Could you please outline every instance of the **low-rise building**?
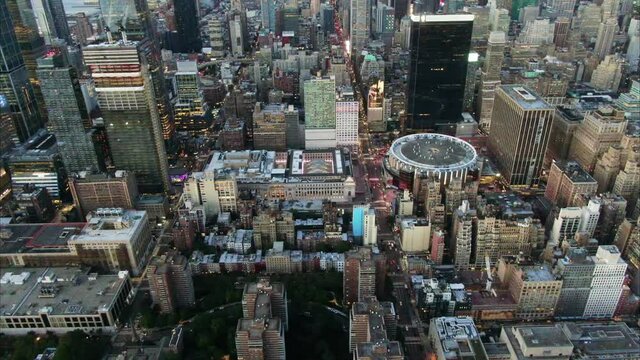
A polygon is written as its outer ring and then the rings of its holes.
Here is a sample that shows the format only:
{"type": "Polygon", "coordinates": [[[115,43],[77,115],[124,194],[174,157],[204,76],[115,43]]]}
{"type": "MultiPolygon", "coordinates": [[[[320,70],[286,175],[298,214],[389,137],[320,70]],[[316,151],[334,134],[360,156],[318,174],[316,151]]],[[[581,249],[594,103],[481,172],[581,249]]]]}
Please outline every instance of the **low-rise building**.
{"type": "Polygon", "coordinates": [[[31,332],[42,333],[50,332],[63,333],[74,330],[112,332],[116,331],[119,317],[129,304],[132,287],[127,271],[121,271],[116,275],[98,275],[79,268],[62,267],[58,268],[0,268],[0,332],[12,335],[23,335],[31,332]]]}
{"type": "Polygon", "coordinates": [[[501,342],[506,343],[511,354],[511,359],[520,360],[535,358],[550,360],[566,360],[570,359],[574,346],[562,329],[560,323],[555,325],[533,326],[511,326],[503,327],[500,337],[501,342]]]}
{"type": "Polygon", "coordinates": [[[429,340],[435,352],[438,359],[448,360],[451,359],[472,359],[483,360],[488,358],[478,331],[473,321],[470,317],[440,317],[431,319],[429,329],[429,340]]]}

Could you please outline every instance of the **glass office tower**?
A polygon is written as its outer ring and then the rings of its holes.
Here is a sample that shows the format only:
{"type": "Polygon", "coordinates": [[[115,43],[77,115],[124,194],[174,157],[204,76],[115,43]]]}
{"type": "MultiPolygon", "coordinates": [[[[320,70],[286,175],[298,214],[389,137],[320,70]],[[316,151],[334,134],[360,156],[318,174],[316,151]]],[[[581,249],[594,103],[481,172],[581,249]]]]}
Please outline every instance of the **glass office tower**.
{"type": "Polygon", "coordinates": [[[2,118],[4,122],[10,118],[13,123],[12,126],[4,126],[0,128],[7,130],[11,129],[13,133],[8,136],[3,133],[3,137],[21,141],[25,141],[44,125],[37,105],[34,91],[30,82],[27,70],[16,34],[15,28],[7,2],[0,0],[0,92],[3,96],[3,103],[7,104],[7,111],[9,115],[2,118]]]}
{"type": "Polygon", "coordinates": [[[408,90],[407,128],[411,130],[429,130],[447,133],[455,129],[455,123],[460,121],[463,108],[463,103],[474,16],[466,14],[448,15],[412,15],[411,20],[410,47],[411,51],[410,72],[408,90]]]}

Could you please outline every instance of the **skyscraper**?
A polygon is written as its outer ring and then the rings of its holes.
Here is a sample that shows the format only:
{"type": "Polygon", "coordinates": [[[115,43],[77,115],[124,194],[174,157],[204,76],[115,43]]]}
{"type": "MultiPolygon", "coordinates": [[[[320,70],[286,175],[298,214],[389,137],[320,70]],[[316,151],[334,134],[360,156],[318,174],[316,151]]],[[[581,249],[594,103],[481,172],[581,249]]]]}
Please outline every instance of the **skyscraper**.
{"type": "Polygon", "coordinates": [[[76,172],[98,168],[98,160],[91,140],[91,136],[84,127],[83,122],[88,120],[89,115],[86,108],[76,70],[67,63],[63,54],[52,49],[43,57],[38,60],[38,69],[37,74],[41,84],[41,88],[49,116],[48,128],[56,137],[61,155],[67,172],[76,172]]]}
{"type": "Polygon", "coordinates": [[[350,37],[352,53],[357,53],[363,49],[368,43],[370,34],[371,18],[371,1],[367,0],[351,0],[351,8],[350,15],[351,19],[350,30],[350,37]]]}
{"type": "Polygon", "coordinates": [[[57,38],[65,40],[68,44],[72,44],[72,40],[70,35],[70,31],[68,25],[65,9],[63,4],[63,0],[44,0],[48,2],[50,12],[53,18],[53,24],[56,32],[57,38]]]}
{"type": "Polygon", "coordinates": [[[408,87],[408,129],[449,131],[451,126],[459,121],[462,111],[468,61],[473,25],[474,15],[412,15],[411,20],[410,47],[411,53],[409,82],[408,87]]]}
{"type": "Polygon", "coordinates": [[[121,30],[125,30],[129,39],[138,40],[149,35],[151,30],[149,13],[146,0],[100,0],[100,8],[104,25],[110,29],[114,36],[121,36],[121,30]]]}
{"type": "Polygon", "coordinates": [[[305,127],[305,149],[312,149],[335,148],[336,144],[336,126],[335,95],[335,81],[333,77],[326,78],[314,78],[304,82],[305,127]]]}
{"type": "Polygon", "coordinates": [[[617,19],[614,18],[607,19],[599,25],[594,52],[594,53],[600,60],[604,59],[606,55],[610,53],[613,45],[614,37],[618,27],[617,19]]]}
{"type": "Polygon", "coordinates": [[[358,131],[359,109],[359,105],[354,96],[353,89],[349,86],[341,86],[336,93],[336,140],[337,146],[358,146],[358,131]]]}
{"type": "Polygon", "coordinates": [[[537,183],[542,169],[542,164],[548,143],[552,120],[554,112],[554,107],[550,105],[539,96],[531,91],[521,86],[513,85],[504,85],[497,88],[491,123],[492,130],[489,136],[489,147],[496,157],[496,161],[503,177],[513,186],[530,186],[537,183]]]}
{"type": "Polygon", "coordinates": [[[199,36],[199,32],[196,0],[174,0],[174,10],[176,27],[179,39],[180,51],[185,53],[198,52],[202,49],[202,44],[199,36]]]}
{"type": "Polygon", "coordinates": [[[141,42],[120,42],[114,43],[105,43],[86,46],[83,52],[85,64],[89,69],[93,77],[109,140],[113,161],[116,168],[135,172],[141,192],[160,192],[168,189],[168,170],[161,123],[156,104],[152,79],[148,71],[149,67],[142,55],[141,42]]]}
{"type": "Polygon", "coordinates": [[[202,96],[199,89],[199,76],[196,61],[177,61],[177,70],[175,76],[177,95],[177,100],[174,106],[176,128],[180,131],[190,131],[194,132],[201,131],[207,127],[208,123],[203,117],[204,112],[202,96]]]}
{"type": "Polygon", "coordinates": [[[260,0],[261,20],[262,28],[267,30],[271,32],[275,32],[276,20],[276,15],[277,5],[275,0],[260,0]]]}
{"type": "Polygon", "coordinates": [[[10,135],[14,140],[24,141],[35,134],[37,130],[43,126],[41,115],[37,106],[34,90],[29,80],[26,66],[21,51],[20,44],[17,38],[11,12],[6,1],[1,1],[0,6],[0,92],[8,105],[8,113],[14,126],[2,126],[3,130],[10,129],[15,133],[10,135]]]}
{"type": "Polygon", "coordinates": [[[492,31],[489,36],[485,60],[483,66],[481,78],[480,94],[480,98],[478,102],[480,118],[479,125],[487,133],[490,131],[491,119],[495,97],[495,90],[501,83],[501,78],[500,74],[504,57],[504,51],[506,44],[506,34],[501,31],[492,31]]]}
{"type": "Polygon", "coordinates": [[[173,250],[163,255],[152,258],[147,268],[147,277],[149,281],[150,292],[154,303],[158,305],[163,313],[170,313],[174,311],[178,308],[189,308],[195,304],[195,297],[190,265],[188,260],[176,251],[173,250]]]}

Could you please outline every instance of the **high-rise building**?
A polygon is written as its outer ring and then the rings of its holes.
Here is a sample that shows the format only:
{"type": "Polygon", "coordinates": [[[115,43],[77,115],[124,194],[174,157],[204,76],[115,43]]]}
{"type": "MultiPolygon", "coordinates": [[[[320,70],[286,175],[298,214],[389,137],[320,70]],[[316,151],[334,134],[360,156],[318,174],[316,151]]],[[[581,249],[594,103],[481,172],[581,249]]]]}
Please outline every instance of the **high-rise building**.
{"type": "Polygon", "coordinates": [[[622,170],[618,173],[613,186],[613,193],[622,196],[627,200],[629,204],[635,204],[638,200],[640,196],[640,153],[634,152],[628,159],[622,170]]]}
{"type": "Polygon", "coordinates": [[[144,192],[160,192],[169,189],[168,166],[164,144],[162,124],[156,103],[153,84],[148,65],[142,54],[141,42],[128,42],[121,41],[111,43],[107,42],[88,46],[83,49],[84,61],[95,82],[95,86],[106,128],[113,161],[116,168],[135,172],[140,190],[144,192]]]}
{"type": "Polygon", "coordinates": [[[555,17],[561,17],[572,18],[576,4],[576,0],[550,0],[547,4],[547,10],[555,17]]]}
{"type": "Polygon", "coordinates": [[[243,25],[240,15],[236,15],[229,20],[229,33],[231,45],[232,54],[237,57],[244,56],[245,40],[243,34],[243,25]]]}
{"type": "Polygon", "coordinates": [[[609,18],[602,22],[599,26],[597,34],[595,47],[594,50],[594,54],[601,60],[605,58],[605,56],[610,54],[613,45],[614,37],[618,28],[618,22],[616,18],[609,18]]]}
{"type": "Polygon", "coordinates": [[[260,0],[261,20],[262,28],[275,33],[276,29],[277,9],[277,4],[275,0],[260,0]]]}
{"type": "Polygon", "coordinates": [[[134,174],[124,171],[116,171],[113,175],[104,173],[93,173],[81,172],[71,177],[69,183],[70,190],[76,207],[83,217],[99,208],[118,208],[131,209],[135,208],[136,201],[138,197],[137,183],[134,174]]]}
{"type": "Polygon", "coordinates": [[[202,45],[199,36],[200,33],[198,23],[199,25],[199,19],[197,11],[197,0],[173,0],[174,8],[175,23],[179,41],[180,52],[189,53],[201,51],[202,45]]]}
{"type": "Polygon", "coordinates": [[[342,86],[337,89],[336,94],[336,146],[349,146],[353,147],[358,146],[359,103],[355,98],[353,89],[349,86],[342,86]]]}
{"type": "Polygon", "coordinates": [[[583,247],[577,248],[569,248],[567,255],[561,259],[555,264],[554,271],[562,276],[563,282],[555,312],[555,317],[581,319],[582,318],[591,288],[595,266],[593,259],[588,253],[587,249],[583,247]]]}
{"type": "Polygon", "coordinates": [[[476,225],[477,221],[477,214],[475,210],[470,208],[470,203],[465,199],[460,206],[453,214],[453,219],[451,235],[451,240],[450,248],[454,258],[454,264],[458,270],[459,269],[465,270],[471,265],[471,256],[473,245],[473,229],[476,225]]]}
{"type": "Polygon", "coordinates": [[[204,110],[202,95],[199,89],[199,76],[196,61],[177,61],[177,70],[174,77],[175,81],[177,94],[174,106],[174,112],[175,126],[178,131],[185,131],[196,132],[205,131],[209,124],[204,118],[204,110]]]}
{"type": "Polygon", "coordinates": [[[351,53],[355,54],[359,54],[362,49],[368,45],[371,29],[371,1],[367,0],[353,0],[349,3],[351,4],[350,17],[350,31],[351,53]]]}
{"type": "Polygon", "coordinates": [[[305,133],[305,149],[315,149],[336,148],[336,116],[335,105],[336,99],[335,92],[335,81],[333,77],[328,78],[313,78],[304,82],[305,133]]]}
{"type": "Polygon", "coordinates": [[[364,299],[353,304],[350,312],[349,323],[349,346],[350,352],[356,352],[358,346],[370,343],[374,343],[386,341],[390,338],[395,338],[390,334],[395,334],[395,329],[397,326],[397,321],[395,309],[392,302],[380,302],[373,296],[364,299]]]}
{"type": "Polygon", "coordinates": [[[370,208],[364,213],[363,224],[363,245],[368,246],[366,245],[370,245],[377,246],[377,230],[375,209],[370,208]]]}
{"type": "Polygon", "coordinates": [[[431,226],[427,218],[423,218],[408,217],[402,219],[400,224],[401,238],[401,243],[403,251],[408,252],[419,252],[428,251],[431,239],[431,226]]]}
{"type": "Polygon", "coordinates": [[[474,15],[412,15],[411,20],[410,45],[411,57],[408,90],[408,129],[427,129],[445,131],[453,124],[457,123],[461,117],[466,80],[467,68],[474,19],[474,15]]]}
{"type": "Polygon", "coordinates": [[[362,301],[366,298],[375,295],[376,287],[376,275],[377,265],[372,255],[370,248],[362,248],[351,250],[345,254],[345,259],[343,285],[344,291],[344,302],[350,304],[358,301],[362,301]]]}
{"type": "Polygon", "coordinates": [[[627,66],[626,60],[618,54],[616,55],[606,55],[593,71],[590,80],[591,85],[597,89],[617,92],[621,83],[627,66]]]}
{"type": "Polygon", "coordinates": [[[575,131],[569,150],[569,158],[578,162],[585,170],[590,171],[593,169],[598,158],[611,146],[619,145],[627,126],[627,122],[623,111],[612,107],[602,107],[597,110],[587,114],[582,122],[575,131]]]}
{"type": "Polygon", "coordinates": [[[556,47],[562,48],[567,47],[569,38],[570,30],[570,18],[566,17],[559,17],[554,23],[554,36],[553,41],[556,47]]]}
{"type": "Polygon", "coordinates": [[[547,186],[545,190],[545,197],[557,206],[561,208],[568,206],[575,206],[575,200],[577,196],[586,195],[586,196],[595,195],[598,189],[598,182],[575,161],[564,161],[560,160],[552,163],[547,182],[547,186]]]}
{"type": "Polygon", "coordinates": [[[89,117],[76,70],[67,63],[62,53],[52,49],[46,55],[38,60],[39,68],[37,72],[48,113],[48,127],[55,136],[67,172],[74,172],[98,169],[98,161],[90,133],[88,133],[83,124],[88,122],[89,117]]]}
{"type": "Polygon", "coordinates": [[[479,99],[478,104],[479,107],[478,112],[480,115],[479,120],[479,124],[482,130],[488,133],[490,132],[491,120],[495,96],[495,90],[501,83],[501,70],[504,57],[504,52],[506,44],[506,33],[498,31],[492,31],[489,35],[486,54],[482,70],[479,99]]]}
{"type": "Polygon", "coordinates": [[[597,199],[592,199],[586,206],[578,207],[566,207],[559,210],[554,218],[549,236],[549,240],[547,246],[550,249],[555,246],[567,244],[572,244],[579,232],[585,234],[589,237],[593,237],[600,216],[601,202],[597,199]]]}
{"type": "Polygon", "coordinates": [[[480,359],[488,358],[486,351],[481,340],[480,333],[476,327],[471,317],[439,317],[430,319],[429,332],[429,340],[438,359],[457,358],[480,359]]]}
{"type": "Polygon", "coordinates": [[[138,40],[151,35],[152,28],[150,23],[151,19],[147,5],[147,1],[129,0],[99,0],[102,17],[104,25],[112,32],[113,36],[122,36],[124,30],[128,38],[132,40],[138,40]]]}
{"type": "Polygon", "coordinates": [[[65,9],[62,0],[32,0],[33,9],[39,30],[47,44],[51,44],[55,38],[61,39],[67,42],[67,44],[72,44],[72,41],[67,21],[65,9]]]}
{"type": "Polygon", "coordinates": [[[272,283],[267,279],[261,279],[256,283],[245,284],[242,301],[243,317],[239,320],[236,329],[235,339],[237,355],[239,360],[263,359],[268,360],[282,360],[286,358],[285,343],[285,332],[288,328],[287,294],[284,285],[280,283],[272,283]]]}
{"type": "Polygon", "coordinates": [[[160,307],[161,312],[166,313],[171,313],[178,309],[191,307],[195,305],[195,296],[191,272],[191,268],[187,259],[177,251],[173,250],[165,254],[152,258],[147,268],[147,278],[149,282],[150,291],[153,302],[160,307]]]}
{"type": "Polygon", "coordinates": [[[2,134],[16,141],[25,141],[42,127],[43,123],[33,87],[29,80],[29,76],[24,58],[21,52],[21,47],[16,30],[20,30],[21,34],[30,30],[21,28],[20,22],[14,23],[13,17],[15,12],[13,3],[2,1],[0,5],[0,46],[2,57],[0,64],[0,93],[8,106],[7,117],[3,116],[3,122],[11,119],[13,126],[3,126],[3,130],[8,130],[14,132],[10,134],[2,134]]]}
{"type": "Polygon", "coordinates": [[[614,245],[608,245],[604,246],[599,246],[593,260],[595,267],[593,274],[589,296],[586,303],[583,318],[596,318],[609,319],[613,317],[621,295],[627,267],[627,263],[621,259],[621,254],[618,248],[614,245]]]}
{"type": "Polygon", "coordinates": [[[258,102],[255,107],[253,115],[253,130],[254,148],[257,149],[283,151],[287,150],[286,124],[285,111],[288,107],[284,104],[273,104],[263,105],[258,102]]]}
{"type": "Polygon", "coordinates": [[[619,97],[615,103],[617,107],[624,111],[626,118],[630,120],[640,120],[640,81],[633,80],[629,92],[625,93],[621,93],[619,97]]]}
{"type": "Polygon", "coordinates": [[[503,85],[498,88],[491,121],[492,127],[489,137],[489,148],[494,152],[501,175],[513,186],[530,186],[537,183],[542,170],[542,165],[548,142],[554,112],[554,108],[536,94],[521,86],[513,85],[503,85]]]}
{"type": "Polygon", "coordinates": [[[72,44],[71,36],[67,20],[66,13],[63,2],[63,0],[44,0],[48,2],[50,12],[52,16],[53,20],[53,24],[56,32],[57,38],[64,40],[69,44],[72,44]]]}

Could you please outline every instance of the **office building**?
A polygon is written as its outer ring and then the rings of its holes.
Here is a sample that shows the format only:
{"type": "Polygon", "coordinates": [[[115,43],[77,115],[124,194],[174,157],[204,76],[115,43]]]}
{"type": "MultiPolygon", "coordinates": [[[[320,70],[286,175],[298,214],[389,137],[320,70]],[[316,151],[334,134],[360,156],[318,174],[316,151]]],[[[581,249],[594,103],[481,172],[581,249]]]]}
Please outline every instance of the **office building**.
{"type": "Polygon", "coordinates": [[[191,271],[188,260],[177,251],[171,250],[169,252],[151,259],[147,268],[147,278],[149,282],[151,297],[154,304],[159,306],[161,312],[166,313],[172,313],[178,309],[184,309],[189,308],[195,305],[195,296],[191,271]]]}
{"type": "Polygon", "coordinates": [[[136,180],[134,174],[129,172],[120,170],[112,174],[106,173],[101,173],[81,172],[70,176],[69,183],[69,187],[74,200],[74,204],[83,217],[99,208],[118,208],[131,209],[135,208],[138,192],[136,180]]]}
{"type": "Polygon", "coordinates": [[[354,205],[352,211],[352,233],[354,237],[359,238],[363,236],[364,230],[364,217],[368,212],[370,205],[368,204],[361,205],[354,205]]]}
{"type": "Polygon", "coordinates": [[[197,10],[197,4],[198,0],[174,0],[173,7],[174,11],[175,23],[178,39],[179,48],[178,51],[184,53],[196,53],[200,51],[202,47],[202,44],[199,37],[199,25],[198,27],[199,18],[197,10]]]}
{"type": "Polygon", "coordinates": [[[340,86],[336,92],[336,101],[335,105],[336,109],[336,146],[341,147],[341,146],[356,147],[359,145],[358,136],[359,110],[359,104],[355,98],[353,89],[349,86],[340,86]]]}
{"type": "Polygon", "coordinates": [[[58,201],[65,191],[67,180],[67,176],[62,159],[59,152],[55,137],[43,130],[41,130],[22,144],[4,156],[11,176],[11,184],[14,194],[20,193],[25,185],[32,185],[38,188],[44,188],[52,198],[58,201]]]}
{"type": "Polygon", "coordinates": [[[285,112],[288,106],[284,104],[273,104],[263,105],[257,102],[253,114],[253,136],[255,149],[279,151],[286,151],[288,147],[286,132],[287,128],[286,123],[285,112]]]}
{"type": "Polygon", "coordinates": [[[350,24],[349,28],[350,32],[351,53],[355,54],[359,54],[368,44],[371,31],[371,2],[367,0],[354,0],[350,2],[350,24]]]}
{"type": "Polygon", "coordinates": [[[63,2],[63,0],[43,0],[47,2],[49,6],[50,13],[52,17],[53,26],[54,26],[57,38],[64,40],[68,45],[73,44],[68,24],[66,13],[63,2]]]}
{"type": "Polygon", "coordinates": [[[627,126],[623,111],[612,107],[602,107],[597,110],[589,113],[585,116],[584,121],[579,125],[574,134],[569,151],[569,158],[578,162],[585,170],[590,171],[593,169],[599,156],[603,154],[609,147],[619,145],[627,126]]]}
{"type": "Polygon", "coordinates": [[[369,87],[367,106],[367,118],[368,130],[371,132],[386,132],[387,128],[386,121],[385,110],[384,82],[383,81],[379,81],[369,87]]]}
{"type": "Polygon", "coordinates": [[[523,265],[516,259],[504,257],[498,261],[498,276],[501,283],[506,285],[511,295],[517,304],[516,314],[516,318],[523,320],[539,320],[553,318],[555,308],[559,298],[562,285],[562,280],[558,277],[545,265],[523,265]]]}
{"type": "Polygon", "coordinates": [[[526,22],[523,29],[517,39],[517,44],[536,45],[544,45],[553,43],[554,25],[549,18],[537,18],[533,20],[526,22]]]}
{"type": "Polygon", "coordinates": [[[620,109],[624,111],[625,117],[629,120],[640,120],[640,81],[632,80],[631,89],[626,93],[621,93],[619,97],[615,102],[616,106],[620,109]]]}
{"type": "Polygon", "coordinates": [[[121,29],[124,29],[128,38],[134,40],[139,40],[151,34],[151,19],[148,7],[146,1],[126,0],[99,0],[100,10],[105,28],[108,28],[114,36],[118,37],[122,36],[121,29]]]}
{"type": "Polygon", "coordinates": [[[622,170],[618,174],[615,180],[612,191],[615,194],[624,197],[629,204],[635,204],[638,200],[640,196],[640,153],[636,152],[631,154],[622,170]]]}
{"type": "Polygon", "coordinates": [[[175,128],[179,131],[187,131],[193,133],[204,132],[210,124],[204,118],[205,109],[203,103],[202,94],[199,88],[199,75],[196,61],[177,61],[177,70],[174,76],[177,94],[174,109],[175,128]]]}
{"type": "Polygon", "coordinates": [[[586,206],[576,207],[566,207],[559,210],[553,220],[549,237],[548,247],[563,245],[566,243],[571,244],[576,238],[578,232],[583,233],[590,237],[594,234],[600,216],[601,202],[597,199],[591,199],[586,206]]]}
{"type": "Polygon", "coordinates": [[[565,322],[561,324],[565,334],[574,345],[574,356],[579,359],[589,360],[593,360],[613,358],[625,358],[630,359],[640,357],[640,342],[638,338],[625,322],[621,321],[617,322],[565,322]],[[583,334],[598,334],[598,336],[590,336],[589,340],[585,341],[583,334]]]}
{"type": "Polygon", "coordinates": [[[430,320],[429,331],[429,340],[432,345],[438,359],[488,359],[488,358],[478,331],[471,317],[438,317],[430,320]]]}
{"type": "Polygon", "coordinates": [[[599,246],[593,261],[595,266],[593,274],[589,296],[587,300],[583,317],[589,319],[593,318],[608,319],[612,318],[616,310],[621,295],[627,267],[627,263],[621,259],[621,253],[615,245],[599,246]]]}
{"type": "Polygon", "coordinates": [[[547,160],[567,160],[569,152],[569,149],[573,140],[574,133],[584,118],[584,114],[576,109],[561,105],[556,107],[554,117],[550,134],[550,138],[546,156],[547,160]]]}
{"type": "Polygon", "coordinates": [[[478,103],[479,107],[478,113],[480,114],[479,126],[487,133],[490,131],[491,119],[495,95],[495,90],[501,83],[501,70],[504,57],[504,51],[506,44],[506,33],[499,31],[492,31],[489,35],[484,63],[483,64],[481,79],[479,99],[478,103]]]}
{"type": "Polygon", "coordinates": [[[286,358],[285,343],[285,332],[288,328],[287,295],[283,283],[272,283],[267,279],[261,279],[256,283],[245,284],[242,301],[243,317],[238,321],[235,338],[237,355],[239,360],[249,360],[257,358],[268,360],[282,360],[286,358]]]}
{"type": "Polygon", "coordinates": [[[588,196],[595,195],[598,190],[598,182],[575,161],[564,161],[560,160],[552,163],[547,182],[547,186],[545,190],[545,197],[552,203],[561,208],[569,206],[575,206],[575,200],[577,196],[583,195],[588,196]]]}
{"type": "Polygon", "coordinates": [[[121,325],[119,319],[124,313],[131,299],[132,285],[127,271],[121,271],[116,275],[101,275],[90,273],[85,269],[69,267],[43,267],[39,268],[21,267],[11,268],[3,267],[0,271],[0,295],[0,331],[8,335],[26,335],[33,332],[43,334],[51,332],[60,334],[72,331],[93,331],[111,334],[115,333],[121,325]]]}
{"type": "Polygon", "coordinates": [[[566,17],[561,17],[556,19],[554,23],[554,29],[553,42],[557,48],[565,48],[567,47],[570,34],[570,18],[566,17]]]}
{"type": "Polygon", "coordinates": [[[260,4],[261,22],[262,28],[267,30],[267,31],[275,33],[276,31],[276,23],[277,15],[276,17],[278,5],[275,0],[260,0],[260,4]]]}
{"type": "Polygon", "coordinates": [[[141,192],[161,192],[169,189],[168,167],[164,143],[162,123],[154,94],[154,87],[148,64],[143,56],[140,42],[119,41],[90,45],[83,49],[84,61],[95,82],[95,86],[107,133],[113,161],[116,168],[135,172],[141,192]]]}
{"type": "Polygon", "coordinates": [[[621,83],[623,76],[628,65],[623,57],[618,54],[614,55],[606,55],[593,71],[591,75],[590,83],[595,89],[602,90],[607,90],[615,92],[617,91],[621,83]]]}
{"type": "Polygon", "coordinates": [[[489,136],[489,148],[494,153],[500,173],[511,186],[531,186],[537,184],[542,170],[542,165],[546,151],[554,112],[554,108],[536,94],[523,87],[515,85],[506,85],[498,87],[491,122],[493,130],[489,136]]]}
{"type": "Polygon", "coordinates": [[[38,69],[37,74],[40,81],[41,90],[46,104],[49,120],[47,126],[56,137],[58,147],[67,172],[74,172],[98,169],[98,159],[91,138],[91,134],[85,129],[84,124],[89,122],[89,117],[76,70],[67,63],[64,55],[52,48],[44,57],[38,59],[38,69]]]}
{"type": "Polygon", "coordinates": [[[12,133],[4,133],[2,137],[12,138],[15,142],[25,141],[37,132],[43,125],[34,90],[30,81],[25,61],[21,52],[20,42],[16,35],[16,30],[24,31],[19,24],[12,18],[14,14],[9,7],[14,5],[4,1],[0,5],[0,32],[2,37],[0,43],[1,50],[3,55],[0,64],[0,92],[4,103],[8,104],[8,109],[1,111],[9,113],[7,117],[3,116],[3,123],[10,119],[13,126],[3,126],[2,131],[9,131],[12,133]]]}
{"type": "Polygon", "coordinates": [[[335,92],[335,78],[313,78],[304,82],[304,98],[305,120],[305,149],[327,149],[336,147],[336,111],[335,105],[336,99],[335,92]]]}
{"type": "MultiPolygon", "coordinates": [[[[496,264],[501,256],[506,255],[517,255],[530,256],[536,248],[540,239],[539,234],[543,229],[540,224],[530,217],[522,219],[512,219],[505,215],[499,216],[500,211],[490,206],[477,212],[478,216],[475,237],[475,258],[472,262],[476,268],[483,268],[486,264],[486,258],[492,264],[496,264]]],[[[510,210],[507,206],[504,210],[510,210]]]]}
{"type": "Polygon", "coordinates": [[[6,225],[5,230],[8,241],[0,245],[0,267],[18,266],[57,266],[80,265],[93,266],[103,271],[129,270],[135,276],[140,275],[151,255],[153,247],[148,216],[144,211],[138,211],[111,208],[97,210],[87,215],[87,223],[38,224],[28,225],[6,225]]]}
{"type": "Polygon", "coordinates": [[[244,56],[245,40],[243,36],[243,23],[240,15],[236,15],[231,19],[229,21],[229,35],[230,37],[232,54],[237,57],[244,56]]]}
{"type": "Polygon", "coordinates": [[[463,102],[474,15],[412,15],[411,20],[410,45],[411,57],[409,74],[407,116],[409,129],[423,130],[427,129],[445,131],[453,124],[457,123],[460,119],[463,107],[463,102]]]}
{"type": "Polygon", "coordinates": [[[392,302],[379,302],[375,296],[371,296],[357,302],[352,305],[349,318],[349,348],[352,353],[356,351],[358,345],[369,343],[376,343],[382,341],[386,341],[395,338],[390,334],[395,334],[397,325],[396,312],[392,302]]]}
{"type": "Polygon", "coordinates": [[[294,247],[295,236],[295,232],[293,216],[291,212],[270,212],[264,211],[253,217],[252,225],[253,227],[253,243],[256,249],[265,250],[272,248],[274,243],[278,241],[283,241],[290,247],[294,247]]]}
{"type": "Polygon", "coordinates": [[[576,0],[551,0],[547,6],[547,11],[551,13],[555,17],[559,18],[560,17],[564,17],[569,19],[573,17],[574,9],[576,4],[576,0]]]}
{"type": "Polygon", "coordinates": [[[593,259],[589,254],[586,248],[582,247],[573,247],[568,249],[567,254],[562,258],[558,260],[554,267],[554,272],[562,276],[563,282],[555,312],[555,317],[566,319],[582,319],[591,288],[595,266],[593,259]]]}

